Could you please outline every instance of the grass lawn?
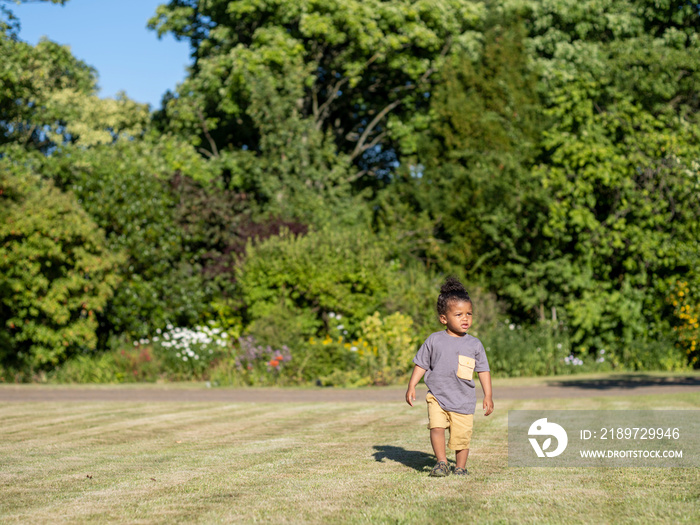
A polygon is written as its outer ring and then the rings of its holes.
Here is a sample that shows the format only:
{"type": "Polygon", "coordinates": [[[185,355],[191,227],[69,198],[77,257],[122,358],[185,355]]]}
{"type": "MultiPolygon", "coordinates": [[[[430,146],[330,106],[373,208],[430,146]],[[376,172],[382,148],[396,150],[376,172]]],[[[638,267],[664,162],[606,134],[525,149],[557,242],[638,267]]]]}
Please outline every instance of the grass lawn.
{"type": "Polygon", "coordinates": [[[412,409],[403,403],[293,403],[275,404],[74,402],[70,403],[6,403],[0,407],[0,523],[94,522],[107,523],[484,523],[700,523],[700,469],[636,468],[507,468],[507,410],[521,409],[700,409],[700,393],[667,395],[536,400],[496,400],[496,412],[487,418],[477,414],[469,462],[470,477],[437,479],[426,476],[434,462],[425,425],[427,418],[422,404],[412,409]]]}

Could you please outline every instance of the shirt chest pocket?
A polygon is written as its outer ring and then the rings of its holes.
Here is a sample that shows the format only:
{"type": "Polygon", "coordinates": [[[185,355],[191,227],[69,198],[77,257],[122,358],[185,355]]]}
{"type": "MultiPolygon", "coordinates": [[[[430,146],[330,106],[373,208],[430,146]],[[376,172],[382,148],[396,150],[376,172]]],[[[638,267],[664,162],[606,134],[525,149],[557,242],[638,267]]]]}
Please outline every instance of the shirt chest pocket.
{"type": "Polygon", "coordinates": [[[471,381],[473,378],[473,374],[475,366],[475,359],[467,356],[459,355],[458,357],[459,359],[457,373],[458,378],[471,381]]]}

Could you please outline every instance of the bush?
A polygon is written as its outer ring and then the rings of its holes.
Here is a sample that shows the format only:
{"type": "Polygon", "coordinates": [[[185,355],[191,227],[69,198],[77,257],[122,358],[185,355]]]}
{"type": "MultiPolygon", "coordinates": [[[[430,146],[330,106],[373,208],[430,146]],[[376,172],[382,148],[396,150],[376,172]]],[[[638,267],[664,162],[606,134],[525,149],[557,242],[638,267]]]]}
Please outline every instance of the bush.
{"type": "Polygon", "coordinates": [[[333,336],[327,335],[320,341],[313,338],[309,340],[306,352],[320,384],[328,386],[349,386],[386,385],[406,382],[413,366],[412,359],[417,349],[417,340],[413,333],[413,323],[410,317],[397,312],[385,317],[376,312],[363,320],[360,327],[361,336],[354,339],[348,339],[341,317],[333,312],[331,318],[340,323],[332,327],[333,336]]]}
{"type": "MultiPolygon", "coordinates": [[[[109,247],[126,255],[119,268],[122,281],[101,320],[103,335],[122,334],[140,338],[171,322],[184,327],[197,324],[216,291],[203,278],[198,254],[193,253],[175,219],[175,210],[178,203],[167,182],[170,167],[182,165],[177,158],[164,160],[159,155],[163,147],[140,141],[120,141],[115,144],[84,149],[67,148],[48,159],[42,169],[64,189],[73,192],[93,219],[106,233],[109,247]]],[[[196,164],[182,166],[192,169],[204,169],[196,164]]]]}
{"type": "Polygon", "coordinates": [[[567,333],[564,328],[551,321],[544,321],[533,327],[524,328],[508,320],[498,323],[483,332],[481,339],[486,351],[492,374],[497,377],[513,377],[551,375],[572,373],[591,366],[587,357],[583,359],[573,354],[567,333]]]}
{"type": "Polygon", "coordinates": [[[0,163],[0,318],[4,321],[0,327],[0,362],[41,369],[56,365],[75,353],[94,350],[97,344],[97,318],[111,298],[118,281],[116,270],[122,258],[108,249],[104,234],[82,209],[72,195],[62,193],[49,181],[44,181],[28,169],[3,158],[0,163]]]}
{"type": "Polygon", "coordinates": [[[700,303],[698,300],[698,286],[694,287],[692,292],[688,281],[677,281],[672,287],[671,292],[667,300],[672,307],[676,322],[674,328],[677,339],[677,347],[685,353],[687,361],[692,365],[697,366],[700,358],[700,303]]]}
{"type": "Polygon", "coordinates": [[[687,357],[683,349],[675,345],[673,340],[669,338],[664,338],[657,340],[641,340],[633,345],[629,345],[610,353],[609,359],[613,366],[622,370],[639,371],[679,371],[689,369],[687,357]]]}
{"type": "Polygon", "coordinates": [[[364,376],[371,378],[372,384],[392,384],[406,379],[407,374],[413,367],[412,360],[417,350],[416,339],[413,334],[413,323],[410,317],[397,312],[383,318],[377,311],[373,314],[365,318],[361,324],[361,333],[368,344],[369,348],[359,354],[359,366],[364,376]]]}
{"type": "Polygon", "coordinates": [[[208,370],[215,361],[229,353],[231,343],[227,332],[212,326],[197,326],[191,329],[168,325],[165,331],[157,329],[156,334],[149,339],[145,338],[135,342],[134,345],[138,347],[149,345],[155,355],[163,365],[163,369],[169,379],[178,380],[199,380],[208,378],[208,370]]]}
{"type": "Polygon", "coordinates": [[[212,383],[219,385],[242,386],[260,386],[281,385],[289,383],[290,372],[289,364],[292,359],[291,351],[285,346],[279,349],[275,349],[268,345],[260,344],[251,336],[240,338],[237,342],[237,350],[231,355],[217,363],[212,370],[210,376],[212,383]]]}
{"type": "MultiPolygon", "coordinates": [[[[256,334],[262,330],[255,326],[275,312],[285,311],[288,316],[303,319],[299,324],[299,335],[307,339],[320,333],[329,323],[328,312],[335,312],[344,315],[346,328],[352,334],[356,333],[362,320],[382,305],[397,265],[387,260],[387,254],[371,233],[363,229],[328,229],[320,231],[312,231],[305,235],[296,235],[286,232],[256,244],[248,243],[246,256],[236,273],[242,301],[246,306],[247,321],[253,326],[256,334]]],[[[274,343],[279,347],[289,341],[279,340],[274,343]]],[[[281,337],[285,337],[285,331],[278,331],[281,337]]],[[[264,322],[274,324],[274,320],[264,322]]]]}

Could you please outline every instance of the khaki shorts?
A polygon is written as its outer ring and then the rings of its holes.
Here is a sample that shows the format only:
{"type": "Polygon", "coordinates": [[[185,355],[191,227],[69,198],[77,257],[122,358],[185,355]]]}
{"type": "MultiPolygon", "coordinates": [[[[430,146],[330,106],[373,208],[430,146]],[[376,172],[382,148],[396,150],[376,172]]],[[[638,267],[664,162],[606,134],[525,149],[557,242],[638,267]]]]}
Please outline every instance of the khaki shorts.
{"type": "Polygon", "coordinates": [[[428,393],[426,399],[428,407],[428,415],[429,419],[428,428],[450,428],[450,434],[447,445],[450,449],[455,451],[469,449],[473,428],[473,414],[462,414],[443,410],[433,395],[428,393]]]}

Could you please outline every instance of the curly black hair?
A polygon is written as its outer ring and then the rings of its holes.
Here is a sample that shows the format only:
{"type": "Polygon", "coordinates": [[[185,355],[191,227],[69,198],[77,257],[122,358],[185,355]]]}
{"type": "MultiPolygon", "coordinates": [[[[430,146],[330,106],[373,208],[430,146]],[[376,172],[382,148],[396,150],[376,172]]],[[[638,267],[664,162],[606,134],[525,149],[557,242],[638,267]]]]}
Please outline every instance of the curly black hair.
{"type": "Polygon", "coordinates": [[[467,291],[460,281],[455,276],[450,276],[445,281],[440,290],[440,293],[437,300],[437,311],[439,316],[446,315],[448,306],[450,302],[461,301],[470,302],[473,307],[473,303],[467,291]]]}

